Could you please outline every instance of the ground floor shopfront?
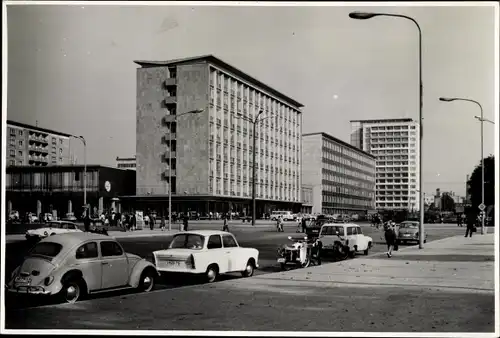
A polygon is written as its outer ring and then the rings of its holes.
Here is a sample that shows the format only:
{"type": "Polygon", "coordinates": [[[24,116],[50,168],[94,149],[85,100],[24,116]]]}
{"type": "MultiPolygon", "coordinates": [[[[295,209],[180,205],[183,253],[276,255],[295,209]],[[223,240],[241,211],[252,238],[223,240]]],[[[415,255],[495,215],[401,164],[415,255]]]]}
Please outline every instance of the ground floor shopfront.
{"type": "MultiPolygon", "coordinates": [[[[202,215],[207,215],[217,213],[226,213],[230,212],[245,215],[251,215],[252,200],[247,198],[236,198],[212,196],[185,196],[173,195],[171,199],[172,201],[172,213],[178,213],[197,212],[202,215]]],[[[168,215],[169,203],[169,199],[168,195],[146,195],[144,196],[120,196],[120,200],[123,211],[132,211],[155,212],[159,215],[168,215]]],[[[287,202],[256,199],[256,214],[257,218],[261,218],[265,213],[270,213],[274,210],[288,210],[296,213],[300,212],[301,204],[294,202],[287,202]]]]}

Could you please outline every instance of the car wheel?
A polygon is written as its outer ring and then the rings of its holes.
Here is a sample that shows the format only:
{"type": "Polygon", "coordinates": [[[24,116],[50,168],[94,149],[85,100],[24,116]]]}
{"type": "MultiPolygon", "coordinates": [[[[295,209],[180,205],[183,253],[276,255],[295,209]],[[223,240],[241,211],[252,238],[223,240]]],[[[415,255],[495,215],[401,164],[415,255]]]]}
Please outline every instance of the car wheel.
{"type": "Polygon", "coordinates": [[[245,270],[242,272],[242,276],[245,277],[249,277],[253,276],[255,268],[255,263],[254,265],[253,260],[249,260],[247,263],[245,270]]]}
{"type": "Polygon", "coordinates": [[[280,263],[280,267],[282,271],[287,271],[287,268],[286,263],[280,263]]]}
{"type": "Polygon", "coordinates": [[[56,235],[56,233],[51,233],[50,236],[52,236],[56,235]]]}
{"type": "Polygon", "coordinates": [[[368,255],[369,253],[369,248],[368,248],[363,251],[364,255],[368,255]]]}
{"type": "Polygon", "coordinates": [[[141,278],[139,284],[139,290],[143,292],[148,292],[150,291],[154,288],[156,275],[154,270],[152,268],[148,268],[141,274],[141,278]]]}
{"type": "Polygon", "coordinates": [[[67,303],[71,303],[72,304],[76,302],[82,298],[84,294],[84,284],[83,280],[79,279],[71,279],[73,280],[66,281],[63,285],[61,292],[62,299],[67,303]]]}
{"type": "Polygon", "coordinates": [[[208,283],[212,283],[213,282],[217,279],[218,273],[218,269],[216,265],[214,263],[207,268],[206,275],[206,279],[208,283]]]}

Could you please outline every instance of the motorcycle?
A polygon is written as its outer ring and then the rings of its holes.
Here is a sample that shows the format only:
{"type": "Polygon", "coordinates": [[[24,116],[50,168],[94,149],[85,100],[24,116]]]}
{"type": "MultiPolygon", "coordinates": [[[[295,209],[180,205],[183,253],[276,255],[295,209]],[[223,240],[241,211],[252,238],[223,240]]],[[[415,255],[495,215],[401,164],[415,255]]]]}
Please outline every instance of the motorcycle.
{"type": "Polygon", "coordinates": [[[321,262],[320,252],[321,248],[321,243],[316,239],[312,240],[308,240],[308,237],[292,238],[292,236],[288,236],[288,239],[295,242],[290,246],[286,244],[278,248],[277,253],[278,256],[277,261],[280,265],[282,270],[286,270],[287,264],[293,264],[301,268],[307,268],[315,260],[319,266],[321,262]]]}

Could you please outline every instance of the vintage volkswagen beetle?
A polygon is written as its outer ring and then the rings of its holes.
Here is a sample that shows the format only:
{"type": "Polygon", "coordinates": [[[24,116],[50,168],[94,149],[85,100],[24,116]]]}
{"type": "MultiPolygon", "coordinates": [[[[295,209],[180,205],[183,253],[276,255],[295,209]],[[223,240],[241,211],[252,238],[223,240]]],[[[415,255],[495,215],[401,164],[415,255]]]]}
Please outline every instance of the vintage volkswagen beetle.
{"type": "Polygon", "coordinates": [[[56,295],[68,303],[73,303],[86,295],[100,292],[131,288],[136,288],[147,293],[153,289],[156,278],[159,274],[153,264],[138,256],[124,252],[120,244],[114,239],[103,235],[84,232],[76,232],[51,236],[42,240],[35,245],[24,259],[23,263],[13,271],[10,281],[6,287],[8,292],[32,295],[56,295]]]}

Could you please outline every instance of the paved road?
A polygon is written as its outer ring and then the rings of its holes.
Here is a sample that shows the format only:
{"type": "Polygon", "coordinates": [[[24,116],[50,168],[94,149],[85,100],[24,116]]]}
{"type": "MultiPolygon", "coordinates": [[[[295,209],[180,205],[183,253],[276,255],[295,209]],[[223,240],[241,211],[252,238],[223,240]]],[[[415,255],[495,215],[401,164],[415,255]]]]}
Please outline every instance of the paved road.
{"type": "MultiPolygon", "coordinates": [[[[260,268],[254,273],[258,275],[281,271],[276,261],[276,249],[282,244],[288,241],[287,236],[296,234],[294,225],[285,227],[285,232],[281,233],[274,231],[272,226],[257,228],[244,228],[234,227],[230,229],[238,240],[241,246],[257,248],[260,252],[259,259],[260,268]]],[[[151,260],[153,251],[167,248],[171,240],[171,236],[151,236],[153,237],[129,238],[118,239],[126,251],[151,260]]],[[[30,247],[26,241],[6,244],[6,264],[5,275],[6,279],[10,278],[10,274],[22,261],[24,256],[30,247]]],[[[465,230],[456,226],[442,225],[428,225],[428,241],[431,241],[459,234],[465,230]]],[[[8,296],[6,304],[7,309],[30,307],[50,304],[46,300],[20,297],[14,297],[8,296]]],[[[368,226],[363,226],[365,234],[372,237],[375,243],[370,254],[384,252],[386,248],[382,238],[382,231],[368,226]]],[[[163,289],[173,288],[201,283],[197,280],[178,279],[169,277],[160,279],[156,289],[163,289]]],[[[95,298],[118,297],[127,292],[116,292],[97,296],[95,298]]],[[[236,278],[241,278],[240,274],[231,274],[220,278],[226,280],[236,278]]],[[[207,228],[207,224],[193,224],[190,229],[207,228]]],[[[331,261],[327,256],[324,260],[325,263],[331,261]]]]}

